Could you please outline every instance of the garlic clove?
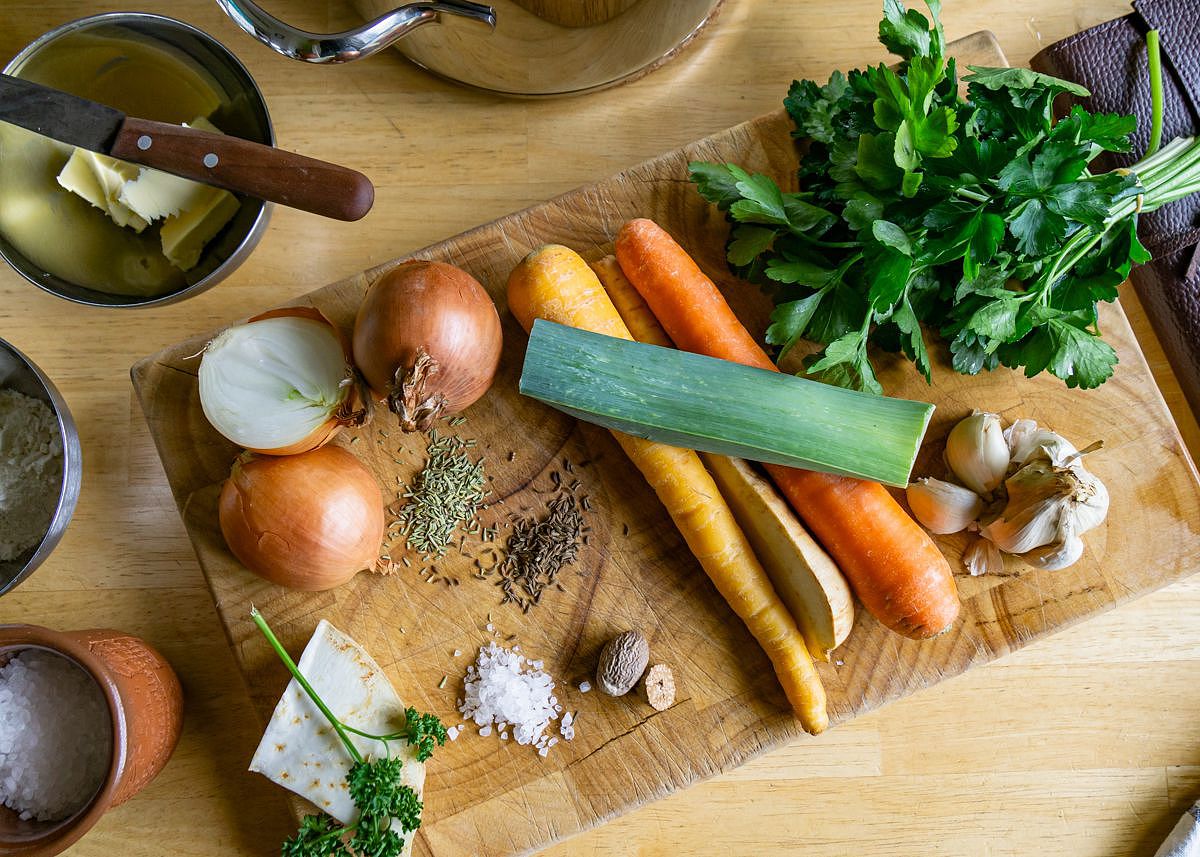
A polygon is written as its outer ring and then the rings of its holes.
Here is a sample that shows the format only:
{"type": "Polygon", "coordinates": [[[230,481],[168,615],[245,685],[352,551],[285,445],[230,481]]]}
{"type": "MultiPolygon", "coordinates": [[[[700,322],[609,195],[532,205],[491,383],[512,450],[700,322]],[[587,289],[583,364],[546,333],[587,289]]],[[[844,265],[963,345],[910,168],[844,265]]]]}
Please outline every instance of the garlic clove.
{"type": "Polygon", "coordinates": [[[1074,464],[1069,469],[1077,481],[1072,492],[1074,527],[1075,534],[1081,534],[1097,527],[1105,520],[1109,507],[1109,495],[1105,486],[1096,476],[1079,464],[1074,464]]]}
{"type": "Polygon", "coordinates": [[[1061,534],[1061,539],[1030,551],[1021,554],[1021,558],[1030,565],[1043,570],[1057,570],[1068,567],[1080,559],[1084,549],[1084,544],[1081,538],[1067,526],[1067,532],[1061,534]]]}
{"type": "Polygon", "coordinates": [[[947,534],[959,532],[975,521],[983,510],[983,500],[975,492],[956,484],[933,478],[921,478],[909,485],[906,491],[908,503],[915,517],[929,531],[936,534],[947,534]]]}
{"type": "Polygon", "coordinates": [[[971,576],[980,576],[986,574],[1002,573],[1004,569],[1003,555],[993,542],[985,538],[981,537],[975,540],[963,554],[963,562],[971,576]]]}
{"type": "Polygon", "coordinates": [[[1035,420],[1021,418],[1015,421],[1007,428],[1003,430],[1003,435],[1008,446],[1011,460],[1015,462],[1024,450],[1029,449],[1029,439],[1040,430],[1035,420]]]}
{"type": "Polygon", "coordinates": [[[1056,465],[1061,465],[1065,459],[1077,452],[1075,446],[1060,435],[1048,429],[1039,427],[1034,420],[1022,419],[1013,423],[1009,428],[1004,430],[1004,436],[1010,451],[1011,469],[1019,469],[1036,458],[1044,458],[1056,465]]]}
{"type": "Polygon", "coordinates": [[[947,438],[945,453],[946,463],[964,485],[979,495],[988,496],[1003,480],[1010,462],[1009,446],[1004,437],[999,417],[995,414],[976,412],[958,423],[950,432],[947,438]]]}

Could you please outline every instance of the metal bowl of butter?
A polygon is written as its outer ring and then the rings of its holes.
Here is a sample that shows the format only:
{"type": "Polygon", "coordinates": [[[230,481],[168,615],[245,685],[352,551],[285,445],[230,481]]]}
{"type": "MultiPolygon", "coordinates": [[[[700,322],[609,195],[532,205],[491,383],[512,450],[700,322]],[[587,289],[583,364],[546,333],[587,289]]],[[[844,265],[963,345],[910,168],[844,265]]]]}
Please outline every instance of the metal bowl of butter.
{"type": "MultiPolygon", "coordinates": [[[[107,307],[149,306],[176,302],[211,287],[234,271],[249,255],[265,232],[271,208],[267,203],[72,147],[14,126],[0,122],[0,254],[17,272],[44,291],[77,303],[107,307]]],[[[134,116],[213,130],[273,146],[274,133],[263,95],[241,62],[214,38],[186,23],[155,14],[119,12],[93,16],[64,24],[36,39],[8,63],[3,72],[105,103],[134,116]]]]}

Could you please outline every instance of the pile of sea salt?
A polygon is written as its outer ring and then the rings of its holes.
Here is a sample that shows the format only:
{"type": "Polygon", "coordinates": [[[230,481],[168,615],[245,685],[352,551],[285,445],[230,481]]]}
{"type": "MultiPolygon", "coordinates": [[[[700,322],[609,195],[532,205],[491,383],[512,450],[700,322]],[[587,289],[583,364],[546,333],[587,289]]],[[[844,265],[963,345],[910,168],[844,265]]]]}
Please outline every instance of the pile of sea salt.
{"type": "MultiPolygon", "coordinates": [[[[494,728],[501,740],[509,740],[509,733],[518,744],[535,746],[543,758],[559,740],[546,731],[564,710],[553,692],[555,684],[551,676],[543,670],[544,662],[537,660],[527,661],[518,651],[506,649],[493,642],[480,650],[475,663],[467,668],[464,684],[464,695],[458,706],[461,713],[477,725],[481,736],[490,735],[494,728]]],[[[562,735],[569,740],[575,734],[570,722],[571,714],[564,715],[562,735]]]]}
{"type": "Polygon", "coordinates": [[[86,805],[103,785],[109,770],[112,752],[111,720],[106,699],[96,682],[80,668],[62,656],[40,649],[24,649],[0,667],[0,803],[17,812],[22,820],[50,821],[65,818],[86,805]]]}

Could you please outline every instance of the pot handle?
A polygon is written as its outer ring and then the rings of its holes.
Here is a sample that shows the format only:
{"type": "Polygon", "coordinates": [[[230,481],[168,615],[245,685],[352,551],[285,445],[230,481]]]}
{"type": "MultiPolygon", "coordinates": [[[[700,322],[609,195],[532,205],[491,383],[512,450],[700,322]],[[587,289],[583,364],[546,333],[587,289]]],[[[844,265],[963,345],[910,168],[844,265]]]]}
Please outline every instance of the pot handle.
{"type": "Polygon", "coordinates": [[[485,24],[490,28],[495,28],[496,18],[493,7],[463,0],[423,0],[402,6],[358,28],[331,34],[312,33],[295,28],[272,16],[251,0],[215,0],[230,19],[249,35],[284,56],[311,63],[342,63],[368,56],[390,46],[416,28],[437,21],[442,13],[456,15],[485,24]]]}

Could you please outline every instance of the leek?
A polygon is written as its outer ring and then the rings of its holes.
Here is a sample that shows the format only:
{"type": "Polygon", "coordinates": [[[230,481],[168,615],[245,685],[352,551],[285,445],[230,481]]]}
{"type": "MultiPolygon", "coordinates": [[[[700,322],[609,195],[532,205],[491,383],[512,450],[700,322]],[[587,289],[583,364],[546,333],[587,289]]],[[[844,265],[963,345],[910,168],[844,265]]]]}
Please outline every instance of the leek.
{"type": "Polygon", "coordinates": [[[533,324],[520,382],[520,392],[584,421],[673,446],[905,486],[933,410],[932,404],[877,396],[692,353],[602,335],[540,319],[533,324]]]}

